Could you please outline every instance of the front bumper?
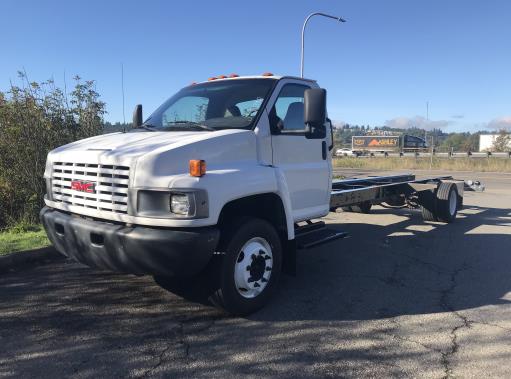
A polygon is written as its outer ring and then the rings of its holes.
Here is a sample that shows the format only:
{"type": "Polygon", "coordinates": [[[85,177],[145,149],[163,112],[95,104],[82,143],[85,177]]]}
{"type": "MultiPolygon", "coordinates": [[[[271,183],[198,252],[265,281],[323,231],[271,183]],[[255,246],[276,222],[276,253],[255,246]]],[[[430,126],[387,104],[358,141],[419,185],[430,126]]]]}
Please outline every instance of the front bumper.
{"type": "Polygon", "coordinates": [[[208,227],[169,229],[142,227],[138,226],[132,227],[105,222],[88,220],[46,207],[40,211],[40,217],[49,238],[59,252],[70,258],[89,266],[124,273],[160,275],[182,277],[192,276],[202,270],[210,260],[217,246],[220,232],[215,226],[208,227]]]}

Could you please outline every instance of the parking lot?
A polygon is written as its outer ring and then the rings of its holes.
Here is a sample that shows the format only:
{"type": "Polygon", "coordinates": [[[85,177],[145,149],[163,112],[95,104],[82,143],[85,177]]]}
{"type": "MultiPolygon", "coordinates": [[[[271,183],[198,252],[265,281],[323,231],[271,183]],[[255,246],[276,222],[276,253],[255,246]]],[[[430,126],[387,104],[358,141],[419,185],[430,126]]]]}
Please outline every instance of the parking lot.
{"type": "MultiPolygon", "coordinates": [[[[377,207],[368,215],[340,212],[329,214],[327,222],[349,233],[350,237],[299,254],[297,277],[283,276],[278,293],[265,309],[247,318],[229,318],[210,306],[173,294],[149,277],[124,276],[92,270],[79,264],[64,260],[2,275],[0,281],[0,377],[70,377],[85,378],[110,377],[190,377],[198,378],[253,377],[307,378],[316,377],[416,377],[434,378],[453,377],[509,377],[511,364],[511,174],[456,173],[456,177],[484,181],[486,192],[466,192],[465,207],[454,224],[425,223],[417,210],[394,210],[377,207]]],[[[369,173],[345,169],[335,174],[364,175],[369,173]]]]}

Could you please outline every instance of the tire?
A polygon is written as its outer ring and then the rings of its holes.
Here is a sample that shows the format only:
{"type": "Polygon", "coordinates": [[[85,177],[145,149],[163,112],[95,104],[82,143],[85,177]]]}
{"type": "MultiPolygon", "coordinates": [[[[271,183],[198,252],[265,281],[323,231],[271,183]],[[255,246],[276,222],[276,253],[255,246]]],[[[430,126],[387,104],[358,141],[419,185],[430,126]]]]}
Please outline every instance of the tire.
{"type": "Polygon", "coordinates": [[[360,213],[369,214],[371,209],[372,205],[370,201],[364,201],[364,202],[356,204],[351,206],[351,211],[356,213],[360,213]]]}
{"type": "Polygon", "coordinates": [[[274,227],[268,222],[261,219],[251,218],[246,220],[236,227],[228,229],[229,237],[221,243],[220,252],[225,254],[220,264],[219,275],[219,287],[212,296],[211,301],[231,315],[247,315],[260,309],[269,301],[277,286],[280,275],[282,263],[282,249],[280,239],[274,227]]]}
{"type": "MultiPolygon", "coordinates": [[[[435,215],[431,210],[426,207],[422,205],[421,204],[421,209],[422,217],[424,221],[437,221],[437,219],[435,215]]],[[[433,209],[432,207],[431,209],[433,209]]]]}
{"type": "Polygon", "coordinates": [[[441,182],[437,190],[436,198],[436,214],[438,221],[449,223],[453,222],[456,218],[457,212],[458,195],[456,185],[452,183],[441,182]]]}

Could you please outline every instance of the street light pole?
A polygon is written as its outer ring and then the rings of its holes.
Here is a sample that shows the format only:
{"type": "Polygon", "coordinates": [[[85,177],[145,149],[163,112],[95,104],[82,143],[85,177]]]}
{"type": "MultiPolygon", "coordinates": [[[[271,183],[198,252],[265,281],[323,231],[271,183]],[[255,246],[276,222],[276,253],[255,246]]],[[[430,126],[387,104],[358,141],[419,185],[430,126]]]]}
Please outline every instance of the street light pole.
{"type": "Polygon", "coordinates": [[[301,41],[301,76],[303,79],[304,67],[304,39],[305,29],[308,22],[310,18],[317,15],[317,16],[321,16],[329,18],[334,19],[340,22],[346,22],[346,20],[340,17],[338,17],[319,12],[314,12],[316,13],[311,13],[305,20],[302,28],[301,41]]]}

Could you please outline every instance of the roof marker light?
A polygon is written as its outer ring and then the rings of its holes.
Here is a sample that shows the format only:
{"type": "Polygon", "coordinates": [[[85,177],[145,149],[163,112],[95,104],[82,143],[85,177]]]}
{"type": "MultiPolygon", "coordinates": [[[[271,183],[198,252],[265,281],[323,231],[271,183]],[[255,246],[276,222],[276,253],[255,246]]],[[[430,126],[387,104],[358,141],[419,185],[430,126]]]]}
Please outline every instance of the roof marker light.
{"type": "Polygon", "coordinates": [[[217,79],[216,77],[211,77],[207,79],[209,80],[207,81],[213,81],[217,79]]]}
{"type": "Polygon", "coordinates": [[[235,78],[239,77],[239,75],[234,73],[233,73],[229,75],[229,78],[235,78]]]}
{"type": "Polygon", "coordinates": [[[270,72],[266,72],[261,75],[263,76],[274,76],[274,74],[270,72]]]}
{"type": "Polygon", "coordinates": [[[220,75],[216,78],[219,79],[224,79],[228,77],[225,75],[220,75]]]}

